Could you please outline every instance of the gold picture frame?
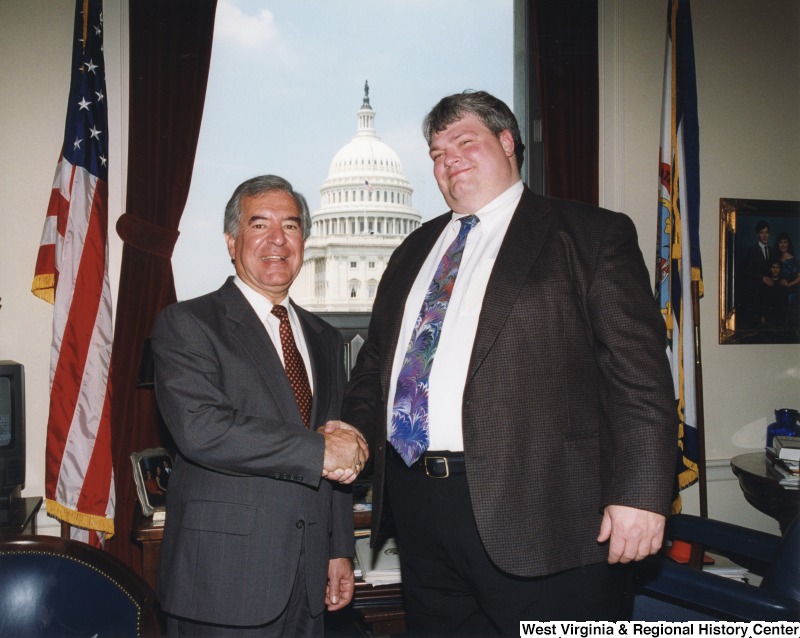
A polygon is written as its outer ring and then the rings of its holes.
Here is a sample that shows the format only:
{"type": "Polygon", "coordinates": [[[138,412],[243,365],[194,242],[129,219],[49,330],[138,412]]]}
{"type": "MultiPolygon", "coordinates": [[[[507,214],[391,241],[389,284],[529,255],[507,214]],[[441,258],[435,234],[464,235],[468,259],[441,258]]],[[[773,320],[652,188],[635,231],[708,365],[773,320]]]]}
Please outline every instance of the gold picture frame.
{"type": "Polygon", "coordinates": [[[144,516],[157,516],[163,519],[166,509],[166,493],[168,488],[169,476],[172,470],[172,459],[167,449],[160,448],[150,448],[137,452],[132,453],[130,457],[133,467],[133,475],[142,512],[144,516]]]}
{"type": "Polygon", "coordinates": [[[800,275],[796,272],[800,256],[796,252],[800,247],[800,201],[720,198],[719,303],[719,344],[800,344],[800,275]],[[758,241],[766,238],[766,251],[758,241]],[[778,245],[788,246],[789,250],[782,250],[778,245]],[[788,277],[794,268],[794,276],[788,277]]]}

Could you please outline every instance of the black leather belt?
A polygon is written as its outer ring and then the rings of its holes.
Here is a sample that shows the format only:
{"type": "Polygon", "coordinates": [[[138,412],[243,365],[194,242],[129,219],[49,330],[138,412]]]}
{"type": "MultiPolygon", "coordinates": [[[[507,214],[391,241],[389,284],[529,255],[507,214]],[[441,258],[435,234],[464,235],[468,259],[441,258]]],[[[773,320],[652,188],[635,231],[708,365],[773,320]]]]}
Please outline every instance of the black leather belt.
{"type": "MultiPolygon", "coordinates": [[[[427,477],[440,479],[449,477],[455,475],[462,475],[466,473],[466,467],[464,453],[444,451],[446,452],[429,451],[407,469],[425,472],[427,477]]],[[[402,464],[403,467],[407,467],[399,454],[393,448],[390,443],[388,447],[398,463],[402,464]]]]}

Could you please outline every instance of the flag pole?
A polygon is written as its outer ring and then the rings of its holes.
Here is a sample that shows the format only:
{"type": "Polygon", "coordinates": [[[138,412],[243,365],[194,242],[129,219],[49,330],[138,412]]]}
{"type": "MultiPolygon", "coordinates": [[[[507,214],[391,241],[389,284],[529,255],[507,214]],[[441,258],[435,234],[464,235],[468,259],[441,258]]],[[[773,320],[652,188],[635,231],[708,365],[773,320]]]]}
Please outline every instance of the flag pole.
{"type": "Polygon", "coordinates": [[[700,329],[700,309],[699,305],[700,291],[700,283],[696,280],[692,280],[691,285],[692,310],[694,324],[695,358],[694,364],[695,372],[696,422],[698,454],[697,464],[698,468],[699,498],[699,511],[702,518],[708,518],[707,480],[704,423],[703,390],[700,329]]]}
{"type": "MultiPolygon", "coordinates": [[[[703,398],[702,368],[700,342],[700,310],[699,306],[700,292],[700,282],[693,279],[691,283],[691,291],[692,311],[694,326],[695,355],[693,364],[695,371],[695,404],[696,408],[697,458],[699,495],[699,509],[701,518],[708,518],[707,499],[706,457],[705,446],[703,398]]],[[[688,565],[696,569],[701,569],[705,561],[705,548],[700,543],[692,542],[689,547],[688,565]]]]}

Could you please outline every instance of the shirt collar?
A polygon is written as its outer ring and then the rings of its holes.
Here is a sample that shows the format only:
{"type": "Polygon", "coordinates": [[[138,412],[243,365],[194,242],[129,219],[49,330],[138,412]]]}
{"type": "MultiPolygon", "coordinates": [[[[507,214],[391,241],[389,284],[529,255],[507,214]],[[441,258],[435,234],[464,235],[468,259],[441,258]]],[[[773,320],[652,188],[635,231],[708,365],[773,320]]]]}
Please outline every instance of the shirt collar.
{"type": "MultiPolygon", "coordinates": [[[[484,232],[489,228],[500,222],[506,215],[510,216],[516,209],[524,190],[524,185],[521,179],[475,213],[478,217],[480,221],[478,227],[482,228],[484,232]]],[[[454,223],[467,216],[462,214],[453,213],[451,223],[454,223]]]]}
{"type": "MultiPolygon", "coordinates": [[[[269,300],[244,282],[238,275],[234,275],[234,282],[241,291],[256,313],[262,320],[266,317],[270,316],[272,308],[274,304],[269,300]]],[[[288,294],[279,304],[285,306],[291,313],[288,294]]]]}

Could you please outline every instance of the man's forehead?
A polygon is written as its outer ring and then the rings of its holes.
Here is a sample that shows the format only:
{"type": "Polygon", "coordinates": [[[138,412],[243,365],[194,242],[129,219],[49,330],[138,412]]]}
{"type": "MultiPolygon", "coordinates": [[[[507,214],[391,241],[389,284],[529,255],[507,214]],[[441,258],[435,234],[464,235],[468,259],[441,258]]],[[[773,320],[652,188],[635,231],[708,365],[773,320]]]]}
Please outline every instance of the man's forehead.
{"type": "Polygon", "coordinates": [[[283,191],[270,191],[254,196],[246,196],[242,198],[242,208],[246,217],[261,216],[268,214],[278,215],[282,217],[294,217],[299,216],[299,211],[297,203],[292,196],[283,191]]]}
{"type": "Polygon", "coordinates": [[[434,135],[434,137],[443,133],[457,129],[466,128],[486,128],[481,119],[472,113],[465,113],[451,122],[445,128],[434,135]]]}
{"type": "Polygon", "coordinates": [[[466,114],[449,124],[443,129],[433,134],[431,138],[431,148],[435,145],[438,140],[444,139],[450,137],[456,137],[463,134],[488,129],[479,118],[471,114],[466,114]]]}
{"type": "Polygon", "coordinates": [[[295,211],[283,210],[276,211],[263,209],[253,211],[242,216],[242,225],[249,225],[258,222],[293,222],[300,223],[302,220],[301,216],[295,211]]]}

